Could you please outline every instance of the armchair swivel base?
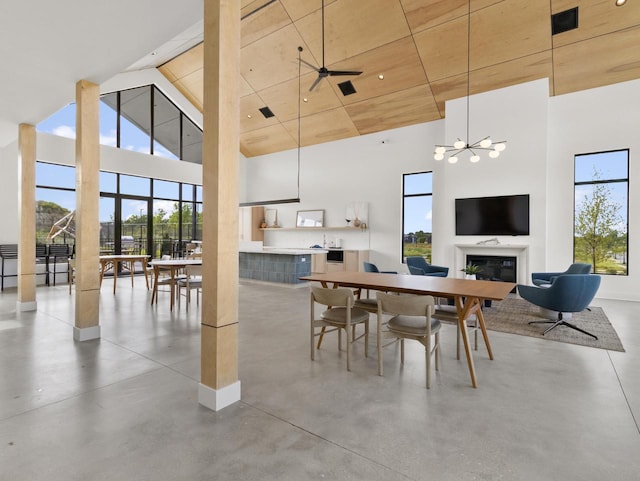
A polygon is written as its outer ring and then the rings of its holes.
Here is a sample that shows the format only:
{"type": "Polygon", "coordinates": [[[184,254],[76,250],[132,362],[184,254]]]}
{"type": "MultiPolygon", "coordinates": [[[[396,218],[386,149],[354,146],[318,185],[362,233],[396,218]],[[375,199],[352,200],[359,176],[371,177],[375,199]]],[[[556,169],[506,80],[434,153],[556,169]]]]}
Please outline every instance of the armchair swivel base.
{"type": "Polygon", "coordinates": [[[557,319],[539,320],[527,322],[529,324],[544,323],[552,323],[552,325],[543,331],[543,335],[544,335],[553,329],[559,326],[566,326],[573,329],[590,336],[597,340],[598,338],[597,336],[587,331],[580,328],[575,325],[564,320],[562,312],[557,312],[557,319]]]}
{"type": "Polygon", "coordinates": [[[529,324],[540,323],[553,323],[543,333],[543,335],[559,326],[565,326],[597,339],[597,336],[578,327],[566,320],[571,318],[569,314],[579,312],[585,309],[593,299],[600,285],[601,279],[599,275],[587,274],[561,274],[547,287],[518,285],[517,289],[520,296],[531,303],[545,310],[554,312],[553,319],[530,321],[529,324]]]}

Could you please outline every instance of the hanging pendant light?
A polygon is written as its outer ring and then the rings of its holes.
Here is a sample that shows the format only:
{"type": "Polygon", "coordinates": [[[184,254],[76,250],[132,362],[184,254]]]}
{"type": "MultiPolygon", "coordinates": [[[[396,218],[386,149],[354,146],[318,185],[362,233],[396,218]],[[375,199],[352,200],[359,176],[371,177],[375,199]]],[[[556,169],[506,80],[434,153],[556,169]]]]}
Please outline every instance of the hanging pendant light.
{"type": "Polygon", "coordinates": [[[471,20],[470,13],[470,0],[468,1],[467,43],[467,84],[466,107],[466,140],[459,139],[451,145],[436,145],[434,151],[434,160],[441,161],[448,155],[448,162],[453,164],[458,162],[459,154],[467,152],[470,154],[469,160],[473,163],[479,162],[480,158],[477,151],[489,151],[489,157],[496,158],[506,149],[506,141],[493,142],[488,136],[480,140],[470,143],[469,126],[470,120],[469,110],[470,88],[470,50],[471,46],[470,33],[471,20]]]}

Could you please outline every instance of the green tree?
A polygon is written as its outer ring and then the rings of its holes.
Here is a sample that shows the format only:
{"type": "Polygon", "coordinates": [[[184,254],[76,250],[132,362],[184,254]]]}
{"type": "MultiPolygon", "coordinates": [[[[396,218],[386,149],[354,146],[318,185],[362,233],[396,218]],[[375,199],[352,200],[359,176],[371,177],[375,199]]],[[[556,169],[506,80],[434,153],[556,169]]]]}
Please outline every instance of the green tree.
{"type": "MultiPolygon", "coordinates": [[[[39,242],[44,242],[51,229],[55,222],[57,222],[70,212],[70,211],[54,202],[40,200],[36,202],[36,237],[39,242]]],[[[74,226],[73,224],[72,229],[73,231],[74,226]]]]}
{"type": "MultiPolygon", "coordinates": [[[[595,272],[598,265],[605,261],[609,252],[615,251],[619,233],[615,228],[624,222],[619,213],[621,206],[611,200],[611,189],[605,184],[594,184],[591,194],[586,195],[578,206],[575,221],[576,253],[590,261],[595,272]]],[[[600,180],[599,172],[594,171],[594,180],[600,180]]]]}

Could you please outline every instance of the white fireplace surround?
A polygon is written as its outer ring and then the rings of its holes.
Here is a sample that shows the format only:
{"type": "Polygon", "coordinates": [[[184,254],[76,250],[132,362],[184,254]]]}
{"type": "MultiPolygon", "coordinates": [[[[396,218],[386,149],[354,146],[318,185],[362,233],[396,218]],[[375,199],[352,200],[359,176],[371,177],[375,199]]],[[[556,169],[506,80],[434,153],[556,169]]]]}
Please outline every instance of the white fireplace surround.
{"type": "Polygon", "coordinates": [[[502,256],[516,257],[517,265],[517,283],[522,284],[528,284],[529,272],[528,249],[529,245],[513,244],[455,244],[454,255],[455,277],[464,277],[462,270],[466,264],[466,255],[473,255],[502,256]]]}

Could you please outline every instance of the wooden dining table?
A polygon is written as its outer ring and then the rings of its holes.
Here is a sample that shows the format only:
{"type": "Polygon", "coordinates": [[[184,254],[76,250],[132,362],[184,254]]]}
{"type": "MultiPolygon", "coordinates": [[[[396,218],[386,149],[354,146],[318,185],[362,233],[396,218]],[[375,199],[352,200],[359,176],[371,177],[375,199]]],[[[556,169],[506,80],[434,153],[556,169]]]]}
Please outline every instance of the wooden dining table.
{"type": "Polygon", "coordinates": [[[100,286],[102,282],[105,272],[111,269],[113,273],[113,293],[115,296],[116,290],[118,273],[120,264],[124,269],[128,269],[130,273],[132,287],[133,287],[135,266],[137,262],[141,263],[144,274],[147,289],[149,289],[149,285],[147,267],[147,263],[150,256],[148,255],[103,255],[99,256],[100,266],[100,286]]]}
{"type": "Polygon", "coordinates": [[[161,270],[167,271],[170,277],[169,281],[171,297],[170,302],[170,309],[172,312],[175,302],[175,288],[177,279],[177,275],[179,271],[189,265],[202,265],[202,258],[182,259],[152,260],[149,264],[153,269],[154,273],[153,294],[152,292],[151,304],[153,305],[158,293],[158,282],[161,270]]]}
{"type": "Polygon", "coordinates": [[[467,318],[475,314],[487,348],[489,359],[494,359],[481,307],[484,300],[501,301],[515,288],[515,283],[412,275],[338,271],[324,274],[316,274],[300,277],[301,280],[320,283],[324,287],[346,287],[408,294],[423,295],[453,299],[456,308],[460,333],[463,340],[465,353],[472,385],[475,389],[478,385],[474,363],[467,330],[467,318]]]}

